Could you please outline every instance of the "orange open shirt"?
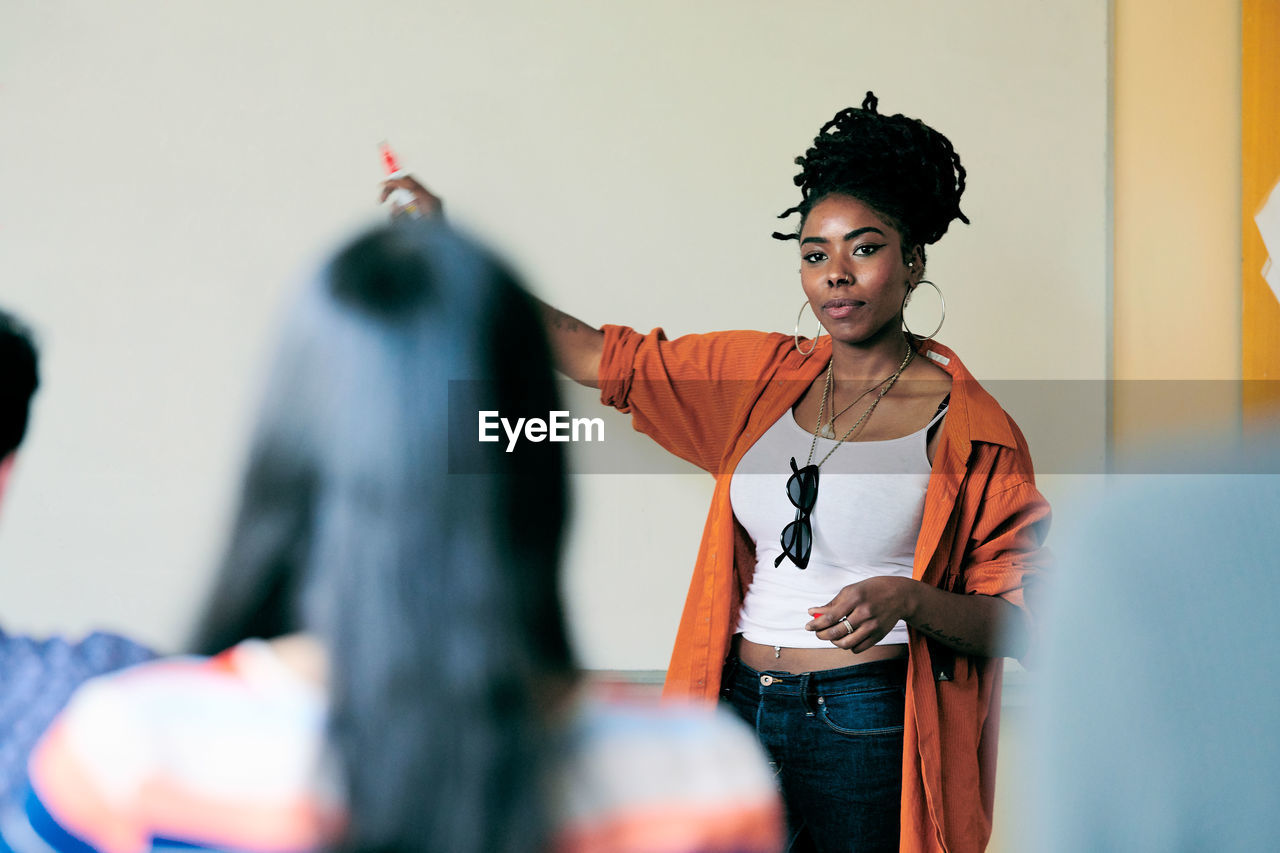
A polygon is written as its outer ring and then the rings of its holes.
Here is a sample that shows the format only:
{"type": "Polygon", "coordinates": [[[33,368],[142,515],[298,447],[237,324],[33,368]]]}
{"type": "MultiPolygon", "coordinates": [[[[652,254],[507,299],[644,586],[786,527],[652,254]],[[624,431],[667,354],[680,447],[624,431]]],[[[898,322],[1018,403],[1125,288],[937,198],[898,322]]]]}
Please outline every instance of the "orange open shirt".
{"type": "MultiPolygon", "coordinates": [[[[668,341],[660,328],[646,335],[625,327],[605,326],[604,352],[599,371],[602,401],[632,415],[633,426],[673,453],[714,474],[716,485],[667,673],[665,694],[717,699],[723,663],[755,562],[753,543],[733,517],[730,498],[730,477],[749,446],[795,404],[830,359],[830,338],[823,339],[809,357],[800,356],[788,335],[741,331],[691,335],[668,341]]],[[[1041,546],[1051,518],[1048,504],[1036,488],[1027,443],[1013,421],[948,349],[930,341],[920,351],[950,374],[953,382],[945,428],[933,463],[915,555],[913,577],[953,592],[998,596],[1025,609],[1023,590],[1048,557],[1041,546]]],[[[991,833],[1002,660],[955,655],[949,680],[937,681],[935,667],[948,670],[924,635],[910,628],[904,740],[901,850],[957,853],[983,850],[991,833]]]]}

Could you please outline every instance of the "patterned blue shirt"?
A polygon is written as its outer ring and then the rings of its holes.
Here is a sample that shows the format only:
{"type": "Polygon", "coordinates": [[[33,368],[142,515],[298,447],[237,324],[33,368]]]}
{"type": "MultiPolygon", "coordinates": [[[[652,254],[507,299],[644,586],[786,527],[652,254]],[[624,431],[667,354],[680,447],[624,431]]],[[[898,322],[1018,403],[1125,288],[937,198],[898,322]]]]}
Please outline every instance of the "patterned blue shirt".
{"type": "Polygon", "coordinates": [[[141,645],[118,635],[96,632],[76,643],[58,638],[39,640],[23,636],[10,636],[0,629],[0,804],[16,795],[25,781],[28,755],[44,730],[66,703],[75,689],[89,678],[151,659],[156,655],[141,645]]]}

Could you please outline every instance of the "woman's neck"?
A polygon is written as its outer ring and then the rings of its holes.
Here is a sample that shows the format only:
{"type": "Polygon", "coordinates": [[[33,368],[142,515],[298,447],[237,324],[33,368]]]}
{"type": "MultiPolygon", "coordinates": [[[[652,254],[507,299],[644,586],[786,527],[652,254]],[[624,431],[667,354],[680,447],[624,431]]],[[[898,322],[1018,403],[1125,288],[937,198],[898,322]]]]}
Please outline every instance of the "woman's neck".
{"type": "Polygon", "coordinates": [[[907,354],[908,345],[904,335],[898,333],[885,336],[873,342],[850,344],[833,341],[832,360],[833,378],[838,382],[856,384],[883,380],[898,370],[907,354]]]}

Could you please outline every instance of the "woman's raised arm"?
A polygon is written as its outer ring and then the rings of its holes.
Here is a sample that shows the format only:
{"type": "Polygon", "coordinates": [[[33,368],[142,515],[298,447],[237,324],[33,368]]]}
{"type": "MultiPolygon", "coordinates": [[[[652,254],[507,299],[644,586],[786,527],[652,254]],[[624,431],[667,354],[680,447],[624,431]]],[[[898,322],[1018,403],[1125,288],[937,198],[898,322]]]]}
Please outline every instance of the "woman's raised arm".
{"type": "Polygon", "coordinates": [[[590,326],[534,297],[540,308],[544,327],[552,348],[555,365],[559,372],[585,386],[599,388],[598,373],[603,350],[604,336],[602,331],[590,326]]]}
{"type": "MultiPolygon", "coordinates": [[[[535,298],[540,308],[545,330],[551,346],[556,368],[566,376],[588,387],[599,387],[597,376],[603,349],[604,336],[602,332],[535,298]]],[[[385,202],[394,190],[403,189],[413,194],[418,209],[425,217],[443,217],[443,202],[412,176],[385,179],[382,186],[381,200],[385,202]]],[[[392,216],[401,212],[397,207],[392,216]]]]}

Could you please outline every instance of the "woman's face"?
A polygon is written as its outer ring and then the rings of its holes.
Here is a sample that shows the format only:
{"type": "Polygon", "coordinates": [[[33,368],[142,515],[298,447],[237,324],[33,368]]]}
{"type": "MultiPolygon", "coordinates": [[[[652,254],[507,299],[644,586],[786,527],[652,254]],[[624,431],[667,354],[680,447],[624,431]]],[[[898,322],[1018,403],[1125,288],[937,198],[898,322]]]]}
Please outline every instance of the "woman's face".
{"type": "Polygon", "coordinates": [[[918,282],[922,271],[918,251],[911,267],[904,262],[900,232],[864,203],[846,195],[830,195],[818,202],[805,218],[800,235],[802,286],[814,312],[835,341],[850,343],[869,342],[879,334],[898,330],[903,300],[908,290],[918,282]]]}

